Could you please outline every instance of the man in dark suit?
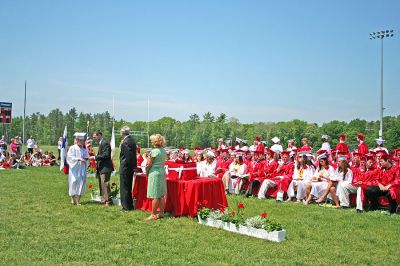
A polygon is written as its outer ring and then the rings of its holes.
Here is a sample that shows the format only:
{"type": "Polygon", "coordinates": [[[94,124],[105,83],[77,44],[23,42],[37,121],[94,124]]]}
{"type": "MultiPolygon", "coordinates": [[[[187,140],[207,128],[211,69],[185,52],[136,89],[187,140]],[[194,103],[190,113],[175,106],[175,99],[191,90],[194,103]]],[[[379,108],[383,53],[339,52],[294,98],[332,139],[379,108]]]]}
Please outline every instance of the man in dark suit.
{"type": "Polygon", "coordinates": [[[98,179],[99,183],[100,192],[101,198],[101,203],[106,207],[112,204],[111,192],[109,183],[110,181],[111,172],[114,171],[111,158],[111,147],[109,142],[103,139],[102,133],[100,130],[96,130],[93,134],[93,139],[99,143],[98,154],[89,158],[95,160],[97,164],[96,175],[98,179]]]}
{"type": "Polygon", "coordinates": [[[120,195],[122,208],[121,211],[129,211],[133,209],[132,188],[132,184],[134,171],[137,167],[136,144],[134,138],[130,135],[130,131],[129,127],[125,126],[121,128],[120,135],[121,135],[120,156],[120,171],[119,169],[120,177],[120,195]]]}

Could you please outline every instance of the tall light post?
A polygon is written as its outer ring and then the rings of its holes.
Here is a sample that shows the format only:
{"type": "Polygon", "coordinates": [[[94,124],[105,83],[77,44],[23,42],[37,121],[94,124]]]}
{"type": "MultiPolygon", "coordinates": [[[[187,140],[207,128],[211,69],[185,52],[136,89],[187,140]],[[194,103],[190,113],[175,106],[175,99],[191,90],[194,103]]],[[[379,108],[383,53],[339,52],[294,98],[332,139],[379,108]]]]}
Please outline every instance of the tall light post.
{"type": "Polygon", "coordinates": [[[381,39],[381,88],[380,107],[380,123],[379,138],[382,138],[383,134],[383,113],[385,108],[383,106],[383,40],[384,38],[393,37],[394,35],[394,31],[392,30],[381,30],[383,31],[379,31],[370,33],[370,39],[381,39]]]}

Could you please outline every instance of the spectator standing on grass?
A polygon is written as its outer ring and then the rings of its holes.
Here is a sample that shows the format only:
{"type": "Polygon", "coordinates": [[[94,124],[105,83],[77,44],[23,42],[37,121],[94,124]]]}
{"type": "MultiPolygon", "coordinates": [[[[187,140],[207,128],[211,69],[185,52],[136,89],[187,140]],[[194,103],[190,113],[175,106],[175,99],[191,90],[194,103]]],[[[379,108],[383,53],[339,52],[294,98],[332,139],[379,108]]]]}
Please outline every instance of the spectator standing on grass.
{"type": "Polygon", "coordinates": [[[110,183],[110,179],[111,173],[114,169],[113,168],[111,157],[111,147],[109,142],[103,139],[102,131],[96,130],[93,134],[93,138],[99,145],[98,151],[97,155],[89,157],[90,160],[95,160],[97,165],[96,170],[96,176],[99,182],[99,187],[101,198],[101,203],[105,208],[112,204],[111,191],[109,181],[110,183]]]}
{"type": "Polygon", "coordinates": [[[59,137],[58,142],[58,146],[57,144],[58,148],[58,156],[57,160],[60,161],[61,159],[61,155],[62,141],[62,137],[59,137]]]}
{"type": "Polygon", "coordinates": [[[27,141],[27,148],[29,153],[32,154],[33,154],[33,150],[35,143],[35,141],[33,137],[31,135],[30,137],[27,141]]]}
{"type": "Polygon", "coordinates": [[[120,147],[120,196],[122,208],[121,211],[125,212],[133,210],[132,187],[134,170],[137,168],[136,149],[136,144],[134,138],[130,134],[130,129],[127,125],[121,128],[120,133],[121,139],[122,139],[120,147]]]}
{"type": "Polygon", "coordinates": [[[18,136],[15,137],[15,142],[17,146],[17,153],[16,153],[18,156],[21,155],[23,145],[20,137],[18,136]]]}
{"type": "Polygon", "coordinates": [[[164,210],[165,202],[164,197],[167,191],[166,176],[164,166],[166,158],[165,143],[165,138],[159,134],[155,134],[150,137],[150,141],[154,147],[151,152],[147,162],[146,169],[148,169],[148,177],[147,198],[152,198],[152,211],[150,216],[145,219],[147,220],[153,220],[163,218],[164,214],[164,210]],[[160,209],[158,216],[157,212],[158,206],[160,209]]]}
{"type": "Polygon", "coordinates": [[[10,154],[16,154],[18,150],[16,149],[18,149],[17,144],[15,138],[12,138],[10,144],[10,154]]]}
{"type": "Polygon", "coordinates": [[[3,135],[0,140],[0,152],[6,151],[7,149],[7,143],[5,139],[5,136],[3,135]]]}

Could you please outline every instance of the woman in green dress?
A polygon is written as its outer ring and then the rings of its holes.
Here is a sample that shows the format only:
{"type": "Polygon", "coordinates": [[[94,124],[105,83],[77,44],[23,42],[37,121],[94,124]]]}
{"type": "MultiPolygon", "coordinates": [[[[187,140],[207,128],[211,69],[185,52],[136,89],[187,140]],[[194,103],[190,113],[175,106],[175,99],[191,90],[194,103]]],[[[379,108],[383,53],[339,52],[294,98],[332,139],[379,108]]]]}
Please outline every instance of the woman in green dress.
{"type": "Polygon", "coordinates": [[[148,177],[147,197],[152,199],[152,212],[150,216],[145,220],[153,220],[161,218],[164,216],[164,208],[165,204],[164,197],[166,193],[167,189],[166,184],[166,175],[164,167],[165,161],[167,155],[165,149],[165,138],[159,134],[155,134],[150,137],[151,142],[154,147],[151,152],[147,162],[146,169],[147,169],[148,177]],[[158,206],[161,210],[157,216],[157,212],[158,206]]]}

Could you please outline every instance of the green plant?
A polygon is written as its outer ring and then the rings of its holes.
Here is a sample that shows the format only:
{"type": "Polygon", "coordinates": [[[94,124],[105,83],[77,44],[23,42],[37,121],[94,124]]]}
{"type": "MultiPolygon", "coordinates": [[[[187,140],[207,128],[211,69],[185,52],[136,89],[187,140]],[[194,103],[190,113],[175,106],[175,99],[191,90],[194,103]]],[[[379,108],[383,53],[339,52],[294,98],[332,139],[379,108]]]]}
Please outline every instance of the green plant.
{"type": "Polygon", "coordinates": [[[212,210],[208,208],[203,208],[199,210],[197,214],[199,215],[202,220],[204,220],[208,218],[210,213],[212,210]]]}
{"type": "Polygon", "coordinates": [[[263,229],[265,224],[265,218],[264,218],[260,216],[255,216],[250,218],[249,218],[245,220],[244,225],[255,228],[259,229],[263,229]]]}
{"type": "Polygon", "coordinates": [[[118,185],[114,182],[112,182],[111,187],[111,197],[115,199],[120,197],[119,190],[119,189],[118,185]]]}
{"type": "Polygon", "coordinates": [[[92,173],[96,173],[96,170],[94,169],[93,168],[89,163],[89,165],[87,169],[87,173],[94,174],[92,173]]]}
{"type": "Polygon", "coordinates": [[[282,225],[278,222],[272,220],[266,219],[265,218],[264,229],[268,232],[279,231],[283,229],[282,225]]]}

